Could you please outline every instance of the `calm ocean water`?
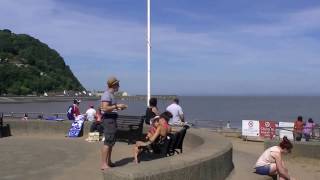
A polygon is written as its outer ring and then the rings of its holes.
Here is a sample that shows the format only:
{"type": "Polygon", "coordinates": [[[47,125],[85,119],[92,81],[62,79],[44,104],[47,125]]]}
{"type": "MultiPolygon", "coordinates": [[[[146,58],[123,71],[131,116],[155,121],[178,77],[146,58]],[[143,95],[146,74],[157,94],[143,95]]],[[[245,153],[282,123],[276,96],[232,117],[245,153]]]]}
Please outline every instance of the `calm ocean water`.
{"type": "MultiPolygon", "coordinates": [[[[182,96],[180,99],[180,103],[185,113],[186,119],[191,122],[196,123],[200,126],[212,126],[224,124],[228,121],[230,121],[232,127],[241,127],[241,120],[245,119],[250,120],[264,120],[287,121],[294,121],[298,115],[303,116],[305,121],[309,118],[313,118],[315,122],[320,123],[320,96],[182,96]]],[[[44,114],[59,113],[65,113],[67,108],[72,102],[48,102],[46,103],[34,103],[12,104],[0,104],[0,112],[43,112],[44,114]]],[[[135,100],[125,101],[118,100],[118,103],[123,102],[129,105],[128,109],[121,112],[121,114],[140,115],[144,114],[146,106],[146,101],[135,100]]],[[[84,113],[90,104],[98,105],[99,101],[83,101],[80,105],[81,112],[84,113]]],[[[170,101],[163,101],[159,100],[158,105],[160,111],[164,111],[166,106],[170,105],[170,101]]]]}

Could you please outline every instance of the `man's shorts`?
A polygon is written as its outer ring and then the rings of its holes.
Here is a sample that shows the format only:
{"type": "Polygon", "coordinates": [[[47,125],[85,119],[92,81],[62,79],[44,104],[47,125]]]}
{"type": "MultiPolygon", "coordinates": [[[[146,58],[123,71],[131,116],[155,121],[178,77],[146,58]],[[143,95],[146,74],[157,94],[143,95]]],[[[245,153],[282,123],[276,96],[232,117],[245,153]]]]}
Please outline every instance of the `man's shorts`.
{"type": "Polygon", "coordinates": [[[105,140],[104,141],[104,145],[106,145],[110,147],[114,146],[116,141],[116,137],[114,132],[114,134],[108,134],[104,133],[105,140]]]}
{"type": "Polygon", "coordinates": [[[116,123],[116,119],[105,118],[103,119],[104,135],[105,139],[104,141],[104,145],[111,146],[113,146],[115,144],[116,138],[116,128],[117,130],[116,123]]]}
{"type": "Polygon", "coordinates": [[[256,171],[254,172],[261,175],[269,175],[270,171],[270,165],[267,165],[263,166],[255,167],[256,171]]]}

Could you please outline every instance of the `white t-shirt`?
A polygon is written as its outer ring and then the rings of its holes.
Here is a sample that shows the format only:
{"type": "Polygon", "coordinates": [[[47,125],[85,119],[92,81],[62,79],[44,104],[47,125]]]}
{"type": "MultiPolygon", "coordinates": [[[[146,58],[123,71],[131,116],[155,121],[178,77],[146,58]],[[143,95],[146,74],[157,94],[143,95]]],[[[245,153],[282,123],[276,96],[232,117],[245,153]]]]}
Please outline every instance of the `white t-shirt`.
{"type": "Polygon", "coordinates": [[[89,108],[86,112],[88,122],[89,121],[94,121],[95,120],[96,110],[92,108],[89,108]]]}
{"type": "Polygon", "coordinates": [[[168,111],[172,114],[173,117],[170,119],[169,124],[180,124],[182,122],[180,116],[181,115],[183,115],[183,112],[181,106],[177,104],[174,103],[170,105],[165,109],[168,111]]]}

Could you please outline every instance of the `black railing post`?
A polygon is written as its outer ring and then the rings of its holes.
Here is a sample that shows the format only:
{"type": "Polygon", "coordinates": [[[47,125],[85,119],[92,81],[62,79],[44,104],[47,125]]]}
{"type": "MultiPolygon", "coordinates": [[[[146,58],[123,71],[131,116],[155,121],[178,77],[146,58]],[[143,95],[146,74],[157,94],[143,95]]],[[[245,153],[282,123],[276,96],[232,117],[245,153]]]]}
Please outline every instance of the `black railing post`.
{"type": "Polygon", "coordinates": [[[1,113],[0,118],[0,127],[2,130],[3,124],[3,113],[1,113]]]}
{"type": "Polygon", "coordinates": [[[0,138],[4,137],[3,136],[3,113],[1,113],[0,118],[0,138]]]}

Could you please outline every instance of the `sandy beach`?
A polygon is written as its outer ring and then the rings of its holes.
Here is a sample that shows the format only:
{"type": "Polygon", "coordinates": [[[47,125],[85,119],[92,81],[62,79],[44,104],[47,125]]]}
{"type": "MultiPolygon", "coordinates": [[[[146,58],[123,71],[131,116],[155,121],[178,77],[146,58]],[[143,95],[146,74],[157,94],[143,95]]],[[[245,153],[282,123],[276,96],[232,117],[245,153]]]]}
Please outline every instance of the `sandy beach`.
{"type": "MultiPolygon", "coordinates": [[[[231,138],[227,138],[232,142],[233,146],[233,160],[235,167],[233,171],[229,176],[228,180],[251,179],[269,179],[267,178],[253,173],[253,167],[256,161],[260,155],[264,150],[264,146],[263,142],[259,142],[245,141],[239,138],[231,138]]],[[[316,159],[312,159],[299,157],[293,157],[295,158],[289,156],[285,160],[285,164],[289,170],[289,173],[298,180],[303,180],[301,179],[310,180],[320,180],[320,161],[316,159]]]]}

